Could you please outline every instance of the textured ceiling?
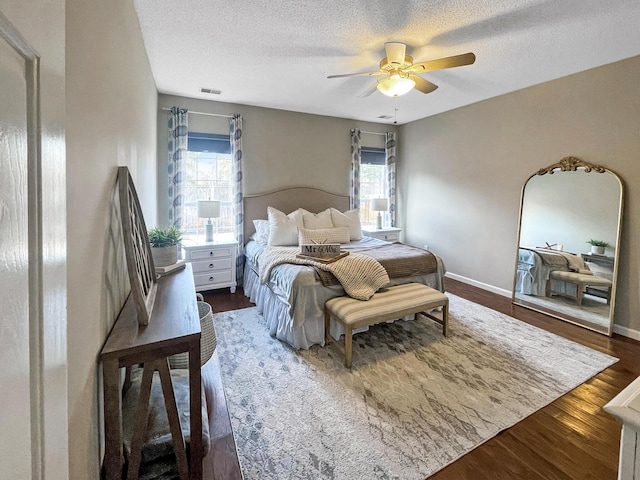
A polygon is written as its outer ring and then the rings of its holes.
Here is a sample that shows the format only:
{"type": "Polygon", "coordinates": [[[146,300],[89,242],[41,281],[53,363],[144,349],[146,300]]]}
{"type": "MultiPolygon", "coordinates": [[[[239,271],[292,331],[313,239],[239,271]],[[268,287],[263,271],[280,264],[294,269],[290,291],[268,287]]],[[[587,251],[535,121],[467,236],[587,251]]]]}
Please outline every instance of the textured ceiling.
{"type": "Polygon", "coordinates": [[[425,95],[414,90],[397,99],[397,123],[402,124],[533,85],[640,54],[640,0],[328,0],[232,1],[210,0],[134,0],[146,49],[159,93],[385,123],[394,122],[395,100],[376,92],[367,97],[359,96],[375,83],[373,76],[327,79],[327,75],[377,70],[379,61],[384,55],[384,41],[406,42],[407,52],[418,62],[474,51],[478,60],[472,65],[426,73],[422,77],[440,86],[435,92],[425,95]],[[220,90],[220,95],[202,94],[201,88],[220,90]]]}

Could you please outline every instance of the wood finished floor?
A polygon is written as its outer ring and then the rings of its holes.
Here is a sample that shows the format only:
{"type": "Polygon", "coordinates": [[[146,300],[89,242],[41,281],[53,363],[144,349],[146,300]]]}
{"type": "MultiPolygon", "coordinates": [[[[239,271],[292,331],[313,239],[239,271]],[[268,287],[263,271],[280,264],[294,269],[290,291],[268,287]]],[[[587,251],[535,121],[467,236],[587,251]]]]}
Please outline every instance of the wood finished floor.
{"type": "MultiPolygon", "coordinates": [[[[488,307],[620,359],[621,360],[557,400],[501,433],[430,477],[434,480],[552,480],[616,480],[621,425],[601,408],[640,374],[640,342],[616,335],[610,338],[511,304],[510,299],[448,278],[446,291],[488,307]]],[[[211,361],[203,369],[203,375],[215,385],[212,412],[210,420],[213,435],[212,452],[205,460],[205,479],[233,480],[241,478],[220,379],[219,366],[211,361]]],[[[233,295],[226,290],[205,293],[205,300],[218,312],[253,306],[240,290],[233,295]]]]}

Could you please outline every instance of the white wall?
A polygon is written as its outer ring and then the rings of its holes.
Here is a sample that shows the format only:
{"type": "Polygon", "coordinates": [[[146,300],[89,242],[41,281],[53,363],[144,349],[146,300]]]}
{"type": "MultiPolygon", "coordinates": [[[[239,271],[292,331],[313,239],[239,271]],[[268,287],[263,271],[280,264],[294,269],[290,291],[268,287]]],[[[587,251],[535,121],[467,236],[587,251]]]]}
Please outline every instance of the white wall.
{"type": "Polygon", "coordinates": [[[99,479],[100,453],[99,441],[101,426],[98,409],[98,355],[127,293],[127,283],[121,251],[122,240],[113,231],[112,198],[117,166],[126,165],[131,169],[146,220],[156,221],[156,145],[157,91],[151,73],[133,5],[129,0],[68,0],[66,22],[67,156],[68,312],[69,431],[70,479],[99,479]]]}
{"type": "Polygon", "coordinates": [[[431,249],[443,257],[449,272],[500,289],[511,291],[514,272],[520,194],[522,186],[530,175],[566,156],[574,156],[589,162],[602,165],[619,174],[626,187],[623,231],[620,248],[619,280],[614,319],[617,326],[640,330],[640,191],[640,134],[640,98],[636,81],[640,76],[640,56],[512,93],[402,126],[399,138],[402,154],[398,163],[398,184],[400,221],[407,242],[416,245],[430,244],[431,249]]]}
{"type": "MultiPolygon", "coordinates": [[[[313,186],[334,193],[349,194],[350,154],[350,129],[357,128],[373,132],[398,131],[396,126],[372,123],[271,109],[166,95],[160,94],[158,102],[158,222],[166,225],[168,216],[166,203],[167,177],[167,112],[161,109],[176,106],[199,112],[222,114],[237,113],[243,115],[243,186],[245,194],[263,193],[286,186],[313,186]]],[[[229,118],[190,114],[189,119],[189,130],[214,133],[228,134],[229,118]]],[[[362,134],[362,144],[370,146],[384,146],[381,135],[362,134]]]]}

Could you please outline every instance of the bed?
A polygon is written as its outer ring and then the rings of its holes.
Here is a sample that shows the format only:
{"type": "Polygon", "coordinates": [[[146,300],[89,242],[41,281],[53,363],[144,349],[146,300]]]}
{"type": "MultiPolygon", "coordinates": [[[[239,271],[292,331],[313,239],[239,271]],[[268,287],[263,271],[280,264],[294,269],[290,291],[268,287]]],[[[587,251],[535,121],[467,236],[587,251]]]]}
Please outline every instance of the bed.
{"type": "MultiPolygon", "coordinates": [[[[581,257],[570,253],[544,248],[534,248],[520,247],[518,251],[518,260],[515,291],[519,294],[542,296],[547,296],[547,283],[552,271],[561,271],[593,274],[581,257]]],[[[553,290],[575,296],[575,285],[554,281],[553,290]]]]}
{"type": "MultiPolygon", "coordinates": [[[[265,283],[260,280],[260,257],[269,247],[256,240],[253,220],[266,218],[268,205],[288,214],[300,208],[316,214],[330,208],[343,212],[349,210],[349,196],[334,194],[310,187],[293,187],[270,193],[245,197],[244,231],[247,242],[245,246],[244,291],[264,317],[270,334],[297,349],[306,349],[316,344],[324,345],[324,320],[323,313],[324,303],[330,298],[346,295],[341,283],[333,282],[318,269],[307,265],[284,263],[273,267],[265,283]]],[[[445,267],[441,259],[415,247],[407,245],[392,245],[388,242],[371,237],[364,237],[358,240],[341,242],[341,250],[376,257],[384,257],[396,247],[403,249],[409,255],[432,256],[432,267],[429,271],[411,272],[406,276],[399,276],[403,270],[399,269],[396,275],[390,275],[388,286],[416,281],[444,292],[444,279],[445,267]]],[[[344,333],[339,325],[332,321],[331,332],[336,339],[344,333]]]]}

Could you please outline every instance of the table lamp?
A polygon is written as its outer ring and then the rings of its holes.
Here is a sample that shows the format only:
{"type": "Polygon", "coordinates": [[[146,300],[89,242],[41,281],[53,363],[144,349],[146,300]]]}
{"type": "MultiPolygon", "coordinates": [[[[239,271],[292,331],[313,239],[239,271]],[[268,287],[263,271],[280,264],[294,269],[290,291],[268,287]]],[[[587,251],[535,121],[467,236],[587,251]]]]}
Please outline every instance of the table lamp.
{"type": "Polygon", "coordinates": [[[197,210],[197,214],[199,218],[208,218],[208,221],[205,227],[205,242],[213,242],[213,226],[211,218],[216,218],[220,216],[220,201],[204,200],[206,201],[198,201],[197,210]]]}
{"type": "Polygon", "coordinates": [[[378,212],[377,218],[376,229],[382,229],[382,217],[381,212],[388,210],[388,198],[376,198],[371,200],[371,210],[378,212]]]}

